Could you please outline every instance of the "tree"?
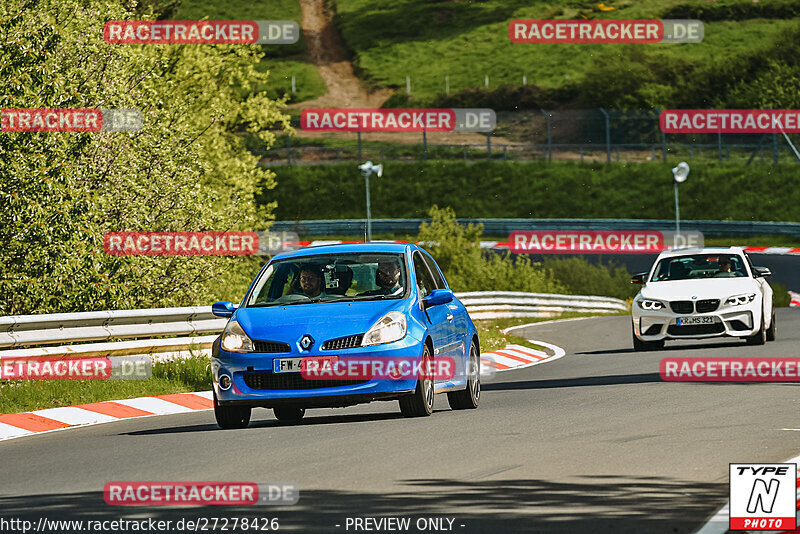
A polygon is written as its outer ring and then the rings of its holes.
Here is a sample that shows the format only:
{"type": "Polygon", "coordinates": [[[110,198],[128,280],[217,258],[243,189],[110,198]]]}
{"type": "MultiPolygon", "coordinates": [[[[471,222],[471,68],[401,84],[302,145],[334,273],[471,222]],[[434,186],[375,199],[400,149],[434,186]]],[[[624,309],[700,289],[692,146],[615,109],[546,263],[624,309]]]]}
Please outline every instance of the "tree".
{"type": "Polygon", "coordinates": [[[134,15],[116,2],[104,0],[10,0],[0,4],[0,108],[136,108],[144,115],[144,129],[134,133],[0,133],[0,315],[209,303],[210,298],[242,296],[220,293],[252,276],[257,261],[251,258],[200,256],[108,256],[103,249],[103,236],[108,231],[259,230],[267,228],[274,204],[258,208],[252,196],[259,187],[275,187],[274,173],[257,166],[258,159],[246,150],[240,134],[246,131],[268,146],[275,140],[267,128],[276,126],[289,131],[288,117],[280,112],[284,102],[271,100],[255,88],[266,85],[269,73],[258,73],[254,67],[263,54],[257,45],[111,45],[103,42],[104,21],[131,19],[134,15]]]}

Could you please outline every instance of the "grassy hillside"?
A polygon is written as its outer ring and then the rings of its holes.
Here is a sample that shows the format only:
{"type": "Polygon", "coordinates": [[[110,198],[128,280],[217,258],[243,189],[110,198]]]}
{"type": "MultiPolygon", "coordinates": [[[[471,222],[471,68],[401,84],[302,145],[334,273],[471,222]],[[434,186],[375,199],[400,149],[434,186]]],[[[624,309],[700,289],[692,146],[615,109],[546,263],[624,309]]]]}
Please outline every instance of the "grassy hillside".
{"type": "MultiPolygon", "coordinates": [[[[537,162],[429,163],[408,164],[387,162],[383,177],[370,180],[372,216],[376,218],[424,217],[431,205],[450,206],[463,218],[496,217],[548,218],[638,218],[671,219],[674,215],[671,164],[596,164],[572,162],[541,163],[537,162]]],[[[689,180],[680,186],[681,215],[683,219],[800,221],[800,188],[796,187],[798,164],[742,167],[728,164],[693,165],[689,180]]],[[[280,186],[262,193],[262,202],[277,201],[276,219],[281,220],[358,218],[365,217],[364,180],[353,164],[319,166],[288,166],[275,169],[280,186]]]]}
{"type": "MultiPolygon", "coordinates": [[[[301,32],[300,40],[292,45],[263,45],[265,56],[258,68],[262,72],[270,70],[270,82],[265,89],[271,98],[281,97],[285,94],[292,96],[291,101],[299,101],[313,99],[325,93],[325,84],[318,74],[315,66],[309,63],[305,55],[306,47],[305,39],[301,32]],[[291,95],[291,76],[295,76],[297,94],[291,95]]],[[[301,12],[298,0],[270,0],[266,2],[249,2],[245,0],[183,0],[171,19],[176,20],[190,20],[206,18],[213,20],[293,20],[300,23],[301,12]]]]}
{"type": "Polygon", "coordinates": [[[355,56],[355,65],[362,78],[375,85],[399,88],[393,104],[405,103],[405,76],[412,77],[412,103],[460,103],[457,93],[483,87],[485,74],[490,77],[489,93],[503,86],[522,86],[522,76],[527,75],[528,92],[506,100],[504,110],[522,103],[526,107],[548,104],[593,107],[665,107],[685,102],[712,103],[736,86],[756,58],[765,64],[755,70],[773,70],[766,60],[785,47],[797,47],[797,39],[788,39],[783,32],[800,22],[800,4],[786,0],[729,0],[710,3],[706,0],[626,0],[604,3],[616,9],[602,12],[595,1],[486,0],[479,2],[427,2],[420,0],[335,0],[338,27],[355,56]],[[705,38],[702,43],[676,44],[512,44],[507,37],[508,22],[518,18],[545,19],[574,19],[699,18],[705,22],[705,38]],[[444,99],[445,76],[449,76],[451,99],[444,99]],[[719,80],[718,70],[732,70],[730,79],[719,80]]]}

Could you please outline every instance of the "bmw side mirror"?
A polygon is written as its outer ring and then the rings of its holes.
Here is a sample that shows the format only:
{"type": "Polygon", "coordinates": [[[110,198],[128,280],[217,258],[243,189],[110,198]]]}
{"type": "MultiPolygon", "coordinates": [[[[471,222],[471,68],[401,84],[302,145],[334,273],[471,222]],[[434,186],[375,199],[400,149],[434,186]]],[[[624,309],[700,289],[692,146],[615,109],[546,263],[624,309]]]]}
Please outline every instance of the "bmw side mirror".
{"type": "Polygon", "coordinates": [[[224,318],[231,317],[236,309],[236,307],[230,302],[217,302],[212,305],[212,312],[215,316],[224,318]]]}
{"type": "Polygon", "coordinates": [[[754,267],[754,273],[756,277],[767,277],[772,275],[772,273],[770,269],[766,267],[754,267]]]}
{"type": "Polygon", "coordinates": [[[452,290],[448,289],[436,289],[431,292],[429,296],[423,299],[423,308],[426,309],[436,305],[446,304],[452,301],[454,297],[452,290]]]}
{"type": "Polygon", "coordinates": [[[640,274],[635,274],[631,279],[631,283],[634,284],[638,284],[642,285],[646,282],[643,281],[648,273],[638,273],[640,274]]]}

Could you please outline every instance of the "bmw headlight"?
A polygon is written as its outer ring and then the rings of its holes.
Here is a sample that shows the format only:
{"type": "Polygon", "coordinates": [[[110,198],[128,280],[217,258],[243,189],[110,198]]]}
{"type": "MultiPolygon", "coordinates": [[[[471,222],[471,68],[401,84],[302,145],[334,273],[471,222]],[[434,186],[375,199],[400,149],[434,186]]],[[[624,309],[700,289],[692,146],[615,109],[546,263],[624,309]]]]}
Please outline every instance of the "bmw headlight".
{"type": "Polygon", "coordinates": [[[405,314],[395,311],[387,314],[374,324],[367,332],[363,338],[361,346],[368,346],[392,342],[400,340],[406,335],[407,327],[407,322],[405,314]]]}
{"type": "Polygon", "coordinates": [[[221,346],[223,350],[230,352],[254,352],[254,346],[252,341],[243,330],[237,321],[233,320],[228,322],[223,332],[221,340],[221,346]]]}
{"type": "Polygon", "coordinates": [[[666,305],[662,302],[657,300],[646,299],[642,299],[638,301],[638,305],[641,309],[655,311],[653,310],[658,310],[665,309],[666,305]]]}
{"type": "Polygon", "coordinates": [[[756,298],[756,294],[742,294],[740,295],[735,295],[728,298],[725,302],[726,305],[736,306],[741,305],[747,304],[751,302],[756,298]]]}

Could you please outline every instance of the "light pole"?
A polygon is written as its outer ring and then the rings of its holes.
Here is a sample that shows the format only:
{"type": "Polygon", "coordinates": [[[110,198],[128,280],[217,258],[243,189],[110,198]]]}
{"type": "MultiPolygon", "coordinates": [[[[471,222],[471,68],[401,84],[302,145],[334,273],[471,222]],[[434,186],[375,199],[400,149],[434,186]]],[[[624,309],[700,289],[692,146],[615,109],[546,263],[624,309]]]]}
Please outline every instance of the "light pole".
{"type": "Polygon", "coordinates": [[[675,242],[679,239],[678,235],[680,231],[679,204],[678,191],[678,184],[686,181],[690,170],[689,165],[685,162],[681,162],[672,170],[674,181],[675,210],[676,230],[675,242]]]}
{"type": "Polygon", "coordinates": [[[365,178],[366,186],[366,232],[365,241],[371,241],[372,236],[371,229],[370,195],[369,192],[369,178],[372,172],[377,172],[377,176],[381,178],[383,169],[382,165],[373,165],[371,161],[367,161],[358,167],[365,178]]]}

